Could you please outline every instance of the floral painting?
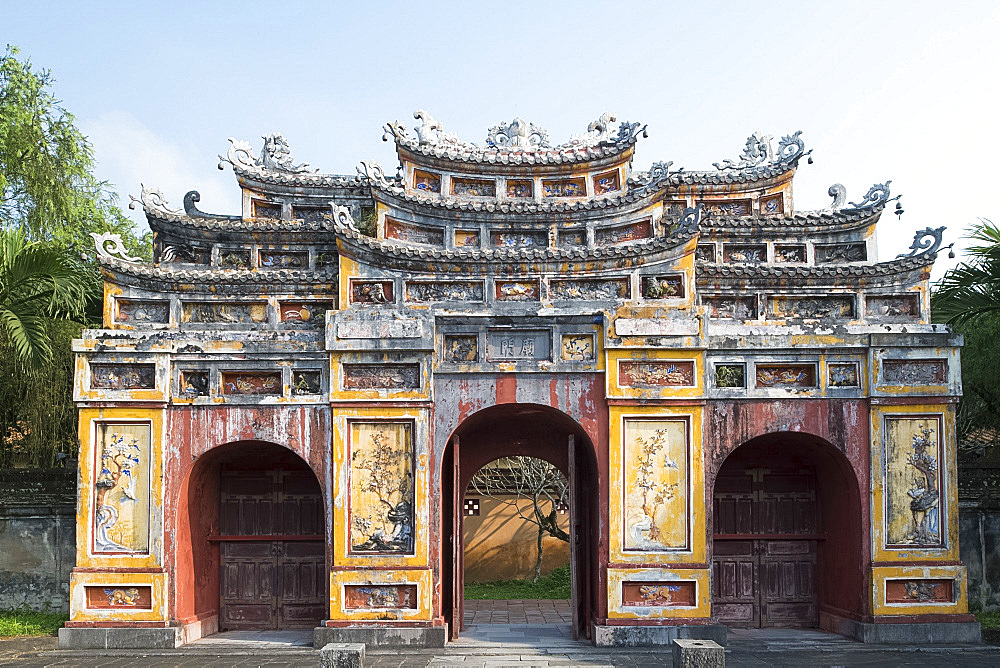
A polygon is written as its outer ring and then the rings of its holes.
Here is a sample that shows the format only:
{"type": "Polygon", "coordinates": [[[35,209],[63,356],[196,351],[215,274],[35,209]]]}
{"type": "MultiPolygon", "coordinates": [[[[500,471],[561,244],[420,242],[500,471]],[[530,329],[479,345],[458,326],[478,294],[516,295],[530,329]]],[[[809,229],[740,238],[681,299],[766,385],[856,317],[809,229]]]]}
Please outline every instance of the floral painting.
{"type": "Polygon", "coordinates": [[[100,423],[97,430],[96,467],[94,518],[94,552],[99,553],[147,553],[149,548],[150,425],[144,424],[100,423]]]}
{"type": "Polygon", "coordinates": [[[624,535],[624,550],[656,551],[686,548],[688,543],[688,468],[687,421],[682,419],[626,419],[624,427],[624,535]]]}
{"type": "Polygon", "coordinates": [[[350,512],[350,543],[354,553],[390,553],[409,554],[413,552],[414,492],[412,425],[408,422],[351,422],[350,512]]]}
{"type": "Polygon", "coordinates": [[[941,422],[938,416],[887,418],[885,426],[885,481],[886,541],[887,545],[899,545],[936,547],[942,545],[942,530],[939,511],[941,490],[940,453],[941,422]]]}

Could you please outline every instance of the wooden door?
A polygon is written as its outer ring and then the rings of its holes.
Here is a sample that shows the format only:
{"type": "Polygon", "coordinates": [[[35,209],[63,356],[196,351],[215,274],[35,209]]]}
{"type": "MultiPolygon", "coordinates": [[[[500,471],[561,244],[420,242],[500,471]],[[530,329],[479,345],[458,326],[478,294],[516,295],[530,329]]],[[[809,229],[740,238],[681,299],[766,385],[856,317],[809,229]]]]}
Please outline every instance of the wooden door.
{"type": "Polygon", "coordinates": [[[816,542],[822,539],[817,522],[816,483],[815,474],[811,470],[779,471],[764,469],[748,469],[736,473],[724,472],[717,478],[713,502],[715,530],[713,558],[713,610],[723,623],[735,626],[763,627],[774,626],[815,626],[818,620],[815,586],[816,542]]]}
{"type": "Polygon", "coordinates": [[[311,472],[277,471],[222,471],[220,513],[220,535],[213,538],[220,542],[220,630],[315,627],[325,615],[327,606],[322,504],[319,486],[311,472]]]}

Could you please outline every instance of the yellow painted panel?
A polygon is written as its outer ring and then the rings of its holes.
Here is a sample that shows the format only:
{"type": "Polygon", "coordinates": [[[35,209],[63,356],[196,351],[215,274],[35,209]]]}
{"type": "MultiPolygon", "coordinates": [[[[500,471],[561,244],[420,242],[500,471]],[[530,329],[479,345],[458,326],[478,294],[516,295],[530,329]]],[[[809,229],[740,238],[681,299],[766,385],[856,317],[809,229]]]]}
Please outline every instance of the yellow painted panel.
{"type": "Polygon", "coordinates": [[[609,474],[611,485],[609,516],[610,559],[612,563],[641,563],[667,566],[672,563],[703,563],[706,557],[703,458],[702,449],[702,406],[610,406],[609,474]],[[652,518],[642,510],[644,489],[638,484],[644,480],[651,486],[644,502],[652,513],[652,518]],[[658,429],[666,429],[658,443],[650,445],[658,429]],[[650,528],[655,521],[658,527],[651,542],[650,528]],[[672,488],[673,498],[667,499],[664,491],[672,488]],[[637,441],[641,439],[651,454],[645,456],[643,444],[637,441]],[[657,543],[662,547],[649,548],[657,543]],[[653,504],[662,495],[662,501],[653,504]]]}
{"type": "MultiPolygon", "coordinates": [[[[164,411],[160,409],[132,408],[83,408],[79,414],[79,433],[81,452],[78,464],[81,484],[78,493],[76,566],[90,568],[134,568],[157,567],[162,564],[163,469],[161,441],[164,411]],[[144,519],[136,521],[148,522],[148,532],[138,532],[147,537],[144,544],[133,543],[132,548],[139,551],[131,553],[123,552],[122,546],[102,549],[97,548],[97,533],[100,528],[113,528],[114,524],[108,522],[108,512],[99,513],[98,502],[100,497],[114,497],[115,505],[123,508],[133,504],[138,505],[139,499],[130,500],[128,492],[141,497],[139,490],[128,491],[129,483],[120,468],[125,457],[136,454],[129,445],[130,436],[122,443],[124,455],[114,454],[112,458],[117,464],[106,461],[111,477],[102,474],[102,454],[112,454],[103,450],[110,441],[113,449],[118,448],[111,440],[116,433],[125,435],[135,432],[134,425],[147,425],[151,432],[148,453],[148,476],[145,484],[148,488],[148,510],[144,519]],[[96,486],[100,479],[114,484],[109,488],[96,486]]],[[[134,462],[130,464],[139,474],[139,468],[145,465],[141,457],[138,467],[134,462]]],[[[122,540],[125,533],[118,531],[115,535],[122,540]]],[[[136,511],[129,509],[134,520],[136,511]]],[[[131,540],[136,540],[134,531],[131,540]]],[[[119,510],[119,521],[123,519],[119,510]]]]}
{"type": "MultiPolygon", "coordinates": [[[[683,350],[656,350],[644,348],[630,350],[612,349],[606,350],[607,360],[607,396],[613,398],[677,398],[700,397],[704,391],[702,379],[704,378],[704,355],[701,351],[683,350]],[[632,361],[647,362],[678,362],[678,371],[685,362],[693,362],[693,370],[689,385],[674,385],[635,387],[622,387],[622,365],[632,361]]],[[[665,369],[665,374],[670,372],[669,363],[665,369]]]]}
{"type": "Polygon", "coordinates": [[[607,569],[608,617],[614,619],[656,618],[707,618],[711,616],[711,602],[710,573],[709,569],[635,568],[637,569],[607,569]],[[625,582],[688,583],[693,582],[695,587],[695,606],[671,605],[636,606],[623,604],[623,590],[625,582]]]}
{"type": "Polygon", "coordinates": [[[99,573],[72,573],[70,579],[70,621],[167,621],[167,605],[166,601],[167,579],[166,573],[122,573],[103,572],[99,573]],[[88,608],[86,590],[87,586],[113,589],[126,589],[130,587],[151,587],[152,604],[150,609],[132,608],[126,606],[110,608],[88,608]]]}
{"type": "Polygon", "coordinates": [[[961,614],[968,613],[967,596],[967,575],[965,566],[907,566],[875,567],[872,574],[873,582],[873,611],[877,615],[961,614]],[[915,581],[951,581],[953,588],[953,600],[949,602],[937,602],[921,600],[921,593],[914,589],[909,592],[914,602],[887,602],[887,582],[892,580],[915,581]]]}
{"type": "Polygon", "coordinates": [[[432,620],[433,591],[432,570],[392,570],[337,571],[331,572],[330,591],[330,620],[427,621],[432,620]],[[349,607],[345,588],[352,585],[364,585],[373,590],[371,594],[378,599],[380,587],[393,588],[400,585],[415,585],[417,593],[415,608],[400,608],[390,607],[392,603],[386,604],[385,597],[381,600],[371,600],[371,607],[349,607]]]}

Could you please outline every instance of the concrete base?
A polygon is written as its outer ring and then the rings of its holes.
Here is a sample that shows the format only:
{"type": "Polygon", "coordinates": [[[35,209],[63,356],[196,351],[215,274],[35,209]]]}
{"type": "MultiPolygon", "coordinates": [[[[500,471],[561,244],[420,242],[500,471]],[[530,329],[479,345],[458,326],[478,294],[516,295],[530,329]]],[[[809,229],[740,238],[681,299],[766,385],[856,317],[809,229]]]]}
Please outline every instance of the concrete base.
{"type": "Polygon", "coordinates": [[[181,639],[177,628],[63,628],[58,629],[58,649],[172,649],[181,645],[181,639]]]}
{"type": "Polygon", "coordinates": [[[359,643],[329,643],[320,649],[320,664],[322,668],[362,668],[364,661],[366,645],[359,643]]]}
{"type": "Polygon", "coordinates": [[[446,629],[442,627],[423,627],[419,628],[407,627],[396,628],[378,627],[327,627],[323,626],[314,628],[314,647],[320,649],[331,643],[359,643],[378,648],[440,648],[446,645],[446,629]]]}
{"type": "Polygon", "coordinates": [[[704,625],[644,626],[594,626],[592,636],[595,645],[601,647],[637,647],[671,645],[675,639],[711,640],[723,647],[726,643],[726,626],[719,624],[704,625]]]}
{"type": "Polygon", "coordinates": [[[864,643],[918,645],[927,644],[982,643],[981,630],[979,622],[875,623],[858,621],[826,614],[820,614],[820,628],[849,637],[864,643]]]}
{"type": "Polygon", "coordinates": [[[723,647],[714,641],[709,640],[675,639],[673,643],[673,668],[725,668],[725,652],[723,647]]]}

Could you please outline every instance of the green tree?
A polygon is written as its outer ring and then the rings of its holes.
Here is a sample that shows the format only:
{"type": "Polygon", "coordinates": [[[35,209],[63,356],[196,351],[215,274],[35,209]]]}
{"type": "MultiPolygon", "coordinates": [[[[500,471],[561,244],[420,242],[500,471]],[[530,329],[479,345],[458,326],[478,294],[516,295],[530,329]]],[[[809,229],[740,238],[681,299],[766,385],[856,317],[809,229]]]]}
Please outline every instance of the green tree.
{"type": "Polygon", "coordinates": [[[94,150],[52,91],[53,78],[48,70],[38,70],[12,45],[0,56],[0,466],[8,466],[16,460],[35,466],[51,466],[58,451],[71,452],[76,448],[76,409],[72,401],[73,357],[70,343],[88,322],[99,322],[103,297],[103,282],[94,257],[94,245],[89,233],[118,232],[132,256],[151,257],[151,234],[139,235],[118,206],[117,197],[109,185],[93,176],[94,150]]]}
{"type": "Polygon", "coordinates": [[[1000,375],[1000,356],[996,345],[1000,338],[1000,228],[987,219],[981,220],[970,229],[968,237],[976,243],[965,251],[965,260],[947,272],[935,287],[932,297],[932,314],[936,321],[949,323],[966,338],[962,351],[963,396],[957,411],[957,437],[964,450],[981,452],[986,447],[992,447],[1000,438],[1000,389],[995,381],[1000,375]]]}

